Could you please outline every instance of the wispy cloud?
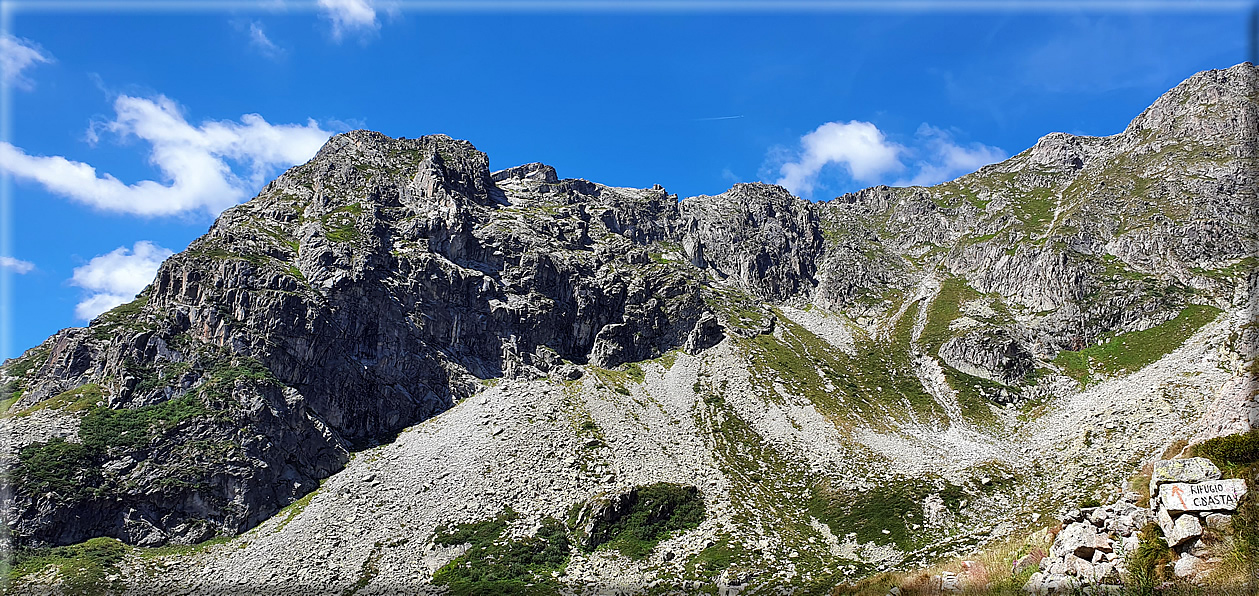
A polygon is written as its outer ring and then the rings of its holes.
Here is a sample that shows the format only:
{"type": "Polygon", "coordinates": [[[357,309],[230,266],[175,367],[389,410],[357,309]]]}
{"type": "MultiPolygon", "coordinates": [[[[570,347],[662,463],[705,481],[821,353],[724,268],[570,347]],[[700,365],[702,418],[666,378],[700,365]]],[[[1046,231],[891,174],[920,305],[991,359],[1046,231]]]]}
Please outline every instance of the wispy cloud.
{"type": "Polygon", "coordinates": [[[128,185],[109,173],[99,174],[93,166],[59,156],[33,156],[8,143],[0,143],[0,166],[18,179],[38,183],[49,191],[102,210],[148,216],[162,216],[202,211],[215,214],[247,198],[277,170],[308,160],[332,134],[311,119],[304,125],[289,124],[273,125],[257,114],[246,114],[238,121],[207,121],[196,127],[188,123],[177,104],[163,95],[150,99],[121,95],[114,101],[116,119],[95,125],[87,135],[94,142],[99,128],[125,138],[133,136],[151,145],[149,161],[161,171],[166,182],[147,180],[128,185]]]}
{"type": "Polygon", "coordinates": [[[147,285],[151,282],[162,262],[174,253],[170,250],[147,241],[137,241],[130,250],[125,246],[95,257],[85,265],[74,269],[70,283],[88,291],[89,295],[75,306],[75,317],[84,320],[89,320],[104,312],[129,301],[147,285]]]}
{"type": "Polygon", "coordinates": [[[11,271],[18,274],[25,274],[34,270],[35,266],[33,263],[8,256],[0,256],[0,269],[11,271]]]}
{"type": "Polygon", "coordinates": [[[998,162],[1007,158],[1008,154],[1002,149],[975,142],[964,145],[960,145],[955,142],[952,134],[945,130],[923,123],[916,132],[916,146],[914,153],[918,158],[915,164],[916,173],[911,178],[898,180],[894,185],[901,186],[925,186],[947,181],[976,170],[985,165],[998,162]]]}
{"type": "Polygon", "coordinates": [[[284,50],[272,41],[266,34],[261,23],[252,20],[249,24],[249,29],[248,33],[251,46],[257,50],[263,55],[273,59],[283,56],[284,50]]]}
{"type": "Polygon", "coordinates": [[[6,84],[11,84],[18,88],[29,90],[35,85],[23,75],[24,70],[41,63],[49,63],[53,61],[52,57],[37,44],[29,40],[16,37],[8,33],[0,34],[0,76],[6,84]]]}
{"type": "Polygon", "coordinates": [[[318,6],[322,15],[330,21],[333,40],[340,41],[347,33],[366,34],[378,31],[380,27],[376,11],[374,0],[318,0],[318,6]]]}
{"type": "Polygon", "coordinates": [[[854,182],[865,184],[889,183],[896,185],[928,185],[945,181],[1006,158],[1007,154],[999,148],[978,143],[958,144],[950,132],[924,123],[918,129],[908,146],[894,142],[873,123],[860,121],[826,123],[801,138],[799,149],[794,151],[778,147],[771,149],[768,163],[777,164],[777,171],[767,172],[778,177],[776,182],[798,196],[811,197],[820,184],[829,168],[838,167],[854,182]],[[892,182],[892,174],[899,174],[892,182]]]}

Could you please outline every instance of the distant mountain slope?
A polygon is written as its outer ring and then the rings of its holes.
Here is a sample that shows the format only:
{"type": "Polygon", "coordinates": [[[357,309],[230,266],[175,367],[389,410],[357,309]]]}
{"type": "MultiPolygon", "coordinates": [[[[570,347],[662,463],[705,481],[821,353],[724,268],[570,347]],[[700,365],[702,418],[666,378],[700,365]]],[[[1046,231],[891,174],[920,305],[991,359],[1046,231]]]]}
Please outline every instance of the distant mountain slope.
{"type": "Polygon", "coordinates": [[[1008,533],[1065,502],[1102,493],[1167,442],[1249,425],[1245,367],[1252,361],[1259,143],[1259,69],[1247,64],[1195,75],[1159,99],[1120,134],[1099,139],[1054,133],[1007,161],[934,187],[874,188],[811,204],[775,186],[742,183],[719,195],[677,199],[660,188],[626,190],[558,176],[552,167],[535,163],[495,172],[471,144],[441,136],[399,140],[362,130],[336,136],[311,160],[270,182],[255,199],[224,212],[208,233],[168,260],[137,300],[54,336],[4,365],[2,381],[11,393],[0,425],[10,437],[4,498],[12,540],[19,546],[65,545],[104,535],[132,545],[190,544],[252,530],[232,550],[185,561],[155,580],[126,575],[140,590],[199,585],[210,591],[270,574],[273,587],[424,584],[460,553],[442,545],[438,527],[505,516],[499,540],[538,533],[548,517],[567,524],[576,545],[582,514],[611,495],[660,482],[697,487],[705,521],[635,559],[572,547],[560,583],[597,586],[613,577],[638,590],[654,581],[825,585],[893,566],[918,562],[1008,533]],[[203,581],[181,573],[184,564],[221,570],[203,581]]]}

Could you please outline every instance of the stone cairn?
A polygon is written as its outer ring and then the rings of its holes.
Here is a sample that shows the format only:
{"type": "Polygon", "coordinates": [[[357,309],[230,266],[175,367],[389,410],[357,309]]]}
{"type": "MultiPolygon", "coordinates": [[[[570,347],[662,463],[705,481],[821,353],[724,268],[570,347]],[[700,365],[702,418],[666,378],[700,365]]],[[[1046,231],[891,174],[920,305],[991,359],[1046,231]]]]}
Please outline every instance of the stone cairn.
{"type": "Polygon", "coordinates": [[[1221,532],[1229,527],[1240,500],[1247,491],[1244,479],[1220,479],[1220,470],[1206,458],[1189,458],[1155,462],[1153,474],[1150,482],[1151,508],[1168,544],[1178,555],[1174,568],[1177,577],[1193,577],[1208,553],[1202,537],[1205,527],[1221,532]]]}
{"type": "Polygon", "coordinates": [[[1139,495],[1128,493],[1111,505],[1069,511],[1062,518],[1063,528],[1056,536],[1047,555],[1040,561],[1040,570],[1031,577],[1023,590],[1031,594],[1106,593],[1119,591],[1126,568],[1126,557],[1137,550],[1141,530],[1151,521],[1159,523],[1168,544],[1178,555],[1174,569],[1177,577],[1192,578],[1208,553],[1202,537],[1205,528],[1223,530],[1228,527],[1240,499],[1247,490],[1243,479],[1220,480],[1220,470],[1204,457],[1156,461],[1150,484],[1150,505],[1148,509],[1136,506],[1139,495]]]}

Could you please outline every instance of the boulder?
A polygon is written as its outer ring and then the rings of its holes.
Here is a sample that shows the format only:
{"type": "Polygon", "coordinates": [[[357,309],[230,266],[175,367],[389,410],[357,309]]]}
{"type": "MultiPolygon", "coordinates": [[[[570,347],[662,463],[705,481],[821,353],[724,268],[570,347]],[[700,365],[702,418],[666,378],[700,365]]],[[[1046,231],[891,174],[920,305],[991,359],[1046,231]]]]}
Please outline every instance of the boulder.
{"type": "Polygon", "coordinates": [[[724,337],[724,329],[716,316],[709,312],[703,312],[694,327],[688,334],[683,347],[683,351],[689,354],[694,355],[720,342],[724,337]]]}
{"type": "Polygon", "coordinates": [[[1109,536],[1099,533],[1096,527],[1086,522],[1077,522],[1068,525],[1060,532],[1050,550],[1050,556],[1057,558],[1067,554],[1071,554],[1086,561],[1091,559],[1095,551],[1111,552],[1113,548],[1109,536]]]}
{"type": "Polygon", "coordinates": [[[1183,554],[1174,564],[1173,569],[1176,576],[1180,578],[1189,578],[1196,574],[1202,562],[1200,558],[1187,554],[1183,554]]]}
{"type": "Polygon", "coordinates": [[[1232,516],[1227,514],[1215,513],[1209,513],[1205,519],[1207,528],[1220,531],[1227,531],[1232,526],[1232,516]]]}
{"type": "Polygon", "coordinates": [[[1170,531],[1165,533],[1166,540],[1169,546],[1174,548],[1186,543],[1202,535],[1203,528],[1200,522],[1196,516],[1189,514],[1185,514],[1176,517],[1170,531]]]}
{"type": "Polygon", "coordinates": [[[1246,482],[1241,479],[1228,479],[1191,483],[1166,483],[1159,486],[1157,495],[1161,507],[1173,512],[1186,511],[1235,511],[1241,498],[1247,491],[1246,482]]]}
{"type": "Polygon", "coordinates": [[[1149,486],[1151,495],[1157,495],[1159,486],[1166,483],[1178,482],[1185,483],[1196,483],[1221,478],[1221,472],[1211,461],[1205,458],[1192,458],[1156,461],[1153,466],[1153,470],[1149,486]]]}

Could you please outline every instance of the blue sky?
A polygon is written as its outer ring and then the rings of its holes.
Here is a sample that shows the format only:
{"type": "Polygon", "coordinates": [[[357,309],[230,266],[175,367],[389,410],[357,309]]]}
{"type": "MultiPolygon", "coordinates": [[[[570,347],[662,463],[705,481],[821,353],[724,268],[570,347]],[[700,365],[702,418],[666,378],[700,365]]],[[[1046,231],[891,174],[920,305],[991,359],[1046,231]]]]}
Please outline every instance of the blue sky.
{"type": "Polygon", "coordinates": [[[130,296],[150,280],[157,264],[204,232],[222,209],[246,199],[286,167],[306,160],[331,133],[362,127],[409,138],[437,132],[468,140],[489,155],[493,170],[538,160],[555,166],[560,175],[633,188],[661,184],[681,197],[720,193],[739,180],[782,183],[799,195],[818,201],[873,184],[937,183],[1021,151],[1052,130],[1100,136],[1117,133],[1158,96],[1198,70],[1229,67],[1246,59],[1246,6],[1216,3],[1194,12],[1151,3],[1096,11],[1084,5],[1037,12],[999,4],[990,9],[852,10],[737,10],[737,4],[662,12],[593,9],[425,12],[399,1],[341,0],[284,1],[202,7],[195,12],[66,8],[44,11],[9,7],[0,56],[9,113],[0,164],[10,181],[0,262],[7,300],[0,356],[10,357],[130,296]]]}

